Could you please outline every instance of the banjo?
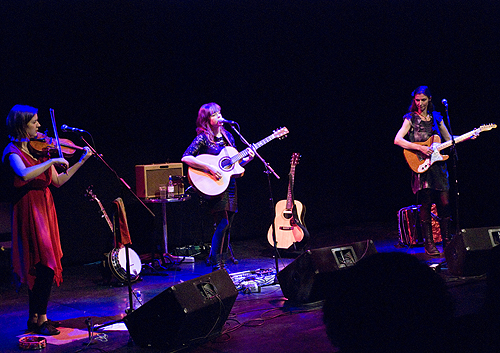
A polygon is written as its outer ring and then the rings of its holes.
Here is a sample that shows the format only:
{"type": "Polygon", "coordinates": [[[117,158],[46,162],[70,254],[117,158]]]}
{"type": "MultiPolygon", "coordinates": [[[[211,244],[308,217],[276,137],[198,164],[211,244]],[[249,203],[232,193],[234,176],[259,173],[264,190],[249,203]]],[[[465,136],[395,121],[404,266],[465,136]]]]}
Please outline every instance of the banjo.
{"type": "MultiPolygon", "coordinates": [[[[127,247],[118,247],[115,241],[115,248],[107,254],[106,253],[108,265],[112,273],[120,282],[127,282],[126,259],[127,254],[126,251],[127,247]]],[[[129,248],[128,248],[130,267],[130,279],[132,283],[138,280],[142,267],[141,259],[135,251],[129,248]]],[[[87,190],[87,195],[93,200],[98,203],[101,212],[112,232],[114,231],[113,224],[101,202],[93,192],[90,186],[87,190]]]]}

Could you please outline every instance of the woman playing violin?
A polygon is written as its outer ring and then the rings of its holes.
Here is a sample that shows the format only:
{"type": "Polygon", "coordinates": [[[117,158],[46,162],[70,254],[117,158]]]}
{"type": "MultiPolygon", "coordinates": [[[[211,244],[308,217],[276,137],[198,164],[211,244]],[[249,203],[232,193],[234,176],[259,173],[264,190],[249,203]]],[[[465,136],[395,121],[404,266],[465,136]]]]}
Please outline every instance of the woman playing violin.
{"type": "Polygon", "coordinates": [[[41,125],[38,120],[37,109],[29,106],[21,105],[16,105],[9,112],[6,123],[11,141],[3,151],[2,162],[9,167],[13,181],[14,191],[12,195],[12,257],[14,273],[20,284],[28,284],[29,308],[28,330],[43,335],[56,335],[61,332],[56,328],[60,323],[47,319],[47,308],[53,282],[59,285],[62,281],[62,268],[61,263],[62,253],[56,211],[52,195],[48,187],[51,184],[58,187],[66,183],[92,154],[90,150],[86,147],[79,161],[70,167],[68,161],[63,158],[37,157],[29,143],[30,139],[35,138],[41,125]],[[56,170],[56,166],[65,168],[65,172],[59,174],[56,170]]]}

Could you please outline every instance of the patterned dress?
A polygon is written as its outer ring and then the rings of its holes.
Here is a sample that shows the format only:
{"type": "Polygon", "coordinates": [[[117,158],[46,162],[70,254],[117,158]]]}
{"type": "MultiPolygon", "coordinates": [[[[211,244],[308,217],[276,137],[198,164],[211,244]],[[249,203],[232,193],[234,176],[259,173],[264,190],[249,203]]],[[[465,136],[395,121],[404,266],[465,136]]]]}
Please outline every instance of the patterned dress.
{"type": "MultiPolygon", "coordinates": [[[[52,178],[52,168],[49,169],[30,181],[24,181],[17,175],[13,175],[13,183],[15,190],[12,202],[12,257],[14,273],[19,277],[20,283],[28,285],[32,290],[35,280],[35,265],[39,263],[54,270],[54,280],[58,286],[62,281],[62,272],[61,259],[63,255],[61,247],[57,217],[53,198],[49,188],[52,178]]],[[[8,154],[18,154],[27,168],[42,163],[45,159],[35,159],[11,143],[4,149],[2,160],[5,164],[9,163],[8,154]]]]}
{"type": "MultiPolygon", "coordinates": [[[[197,135],[190,145],[183,154],[183,157],[188,155],[195,156],[202,154],[218,155],[223,148],[227,146],[234,146],[235,142],[234,137],[229,132],[225,131],[225,134],[229,140],[228,142],[224,137],[215,138],[215,143],[209,140],[206,134],[202,133],[197,135]]],[[[206,203],[211,213],[222,211],[226,211],[237,212],[237,193],[236,182],[234,178],[231,178],[227,189],[220,195],[214,198],[204,200],[206,203]]]]}
{"type": "MultiPolygon", "coordinates": [[[[446,162],[435,162],[425,173],[418,173],[412,172],[412,190],[414,194],[423,189],[430,189],[440,191],[449,191],[448,170],[447,172],[446,162]]],[[[410,142],[423,142],[430,138],[433,135],[439,135],[443,142],[438,126],[443,119],[442,115],[436,111],[428,113],[431,117],[430,121],[425,121],[421,119],[419,115],[414,112],[408,113],[403,117],[411,122],[411,127],[408,136],[410,142]]]]}

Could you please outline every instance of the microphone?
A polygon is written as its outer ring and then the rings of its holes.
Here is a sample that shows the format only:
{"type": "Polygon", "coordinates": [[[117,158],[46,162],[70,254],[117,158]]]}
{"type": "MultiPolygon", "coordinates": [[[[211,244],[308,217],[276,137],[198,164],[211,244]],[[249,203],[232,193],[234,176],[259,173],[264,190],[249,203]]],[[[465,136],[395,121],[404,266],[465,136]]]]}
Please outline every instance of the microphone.
{"type": "Polygon", "coordinates": [[[221,117],[217,119],[219,120],[218,121],[223,123],[232,124],[238,124],[235,121],[227,120],[221,117]]]}
{"type": "Polygon", "coordinates": [[[446,99],[444,99],[443,98],[442,103],[445,107],[448,107],[448,103],[446,99]]]}
{"type": "Polygon", "coordinates": [[[67,126],[68,125],[64,124],[61,126],[61,130],[65,132],[69,132],[69,131],[77,133],[84,133],[87,131],[80,129],[76,128],[67,126]]]}

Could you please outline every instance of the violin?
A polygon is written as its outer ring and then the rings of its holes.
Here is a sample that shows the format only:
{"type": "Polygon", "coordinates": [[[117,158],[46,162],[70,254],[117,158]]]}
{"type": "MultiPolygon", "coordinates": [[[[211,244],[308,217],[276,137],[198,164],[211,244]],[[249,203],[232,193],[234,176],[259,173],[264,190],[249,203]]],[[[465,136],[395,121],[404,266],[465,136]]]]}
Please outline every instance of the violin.
{"type": "MultiPolygon", "coordinates": [[[[30,140],[29,143],[30,147],[37,153],[40,155],[49,155],[54,152],[58,153],[57,144],[55,138],[49,137],[45,134],[38,132],[36,137],[30,140]]],[[[77,150],[84,150],[84,148],[76,145],[69,139],[59,139],[61,150],[63,154],[64,158],[68,158],[72,157],[77,150]]]]}

